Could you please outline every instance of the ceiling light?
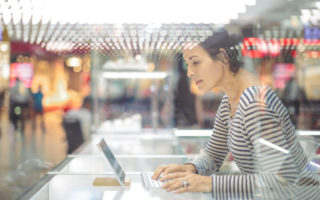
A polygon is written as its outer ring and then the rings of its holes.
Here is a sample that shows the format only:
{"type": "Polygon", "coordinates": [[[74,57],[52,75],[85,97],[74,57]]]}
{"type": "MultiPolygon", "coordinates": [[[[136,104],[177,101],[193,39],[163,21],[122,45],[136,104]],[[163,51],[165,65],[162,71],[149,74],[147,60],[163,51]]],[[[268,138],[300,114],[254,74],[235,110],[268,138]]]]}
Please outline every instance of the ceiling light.
{"type": "Polygon", "coordinates": [[[77,57],[71,57],[69,58],[68,58],[66,62],[67,66],[72,67],[80,67],[81,65],[81,59],[77,57]]]}
{"type": "Polygon", "coordinates": [[[7,52],[9,48],[9,47],[8,43],[2,42],[0,44],[0,51],[3,52],[7,52]]]}
{"type": "MultiPolygon", "coordinates": [[[[37,24],[40,20],[40,15],[46,21],[51,18],[51,24],[59,23],[64,24],[68,22],[72,24],[74,23],[91,24],[110,23],[114,24],[133,23],[152,24],[149,28],[151,33],[165,23],[225,23],[238,14],[245,11],[245,5],[252,6],[256,4],[256,0],[238,0],[240,1],[224,0],[218,4],[214,1],[198,0],[198,4],[194,4],[192,0],[185,0],[182,5],[180,1],[163,0],[154,10],[154,3],[148,0],[141,0],[133,1],[129,0],[107,1],[94,0],[88,1],[66,0],[54,0],[56,1],[45,0],[41,1],[37,0],[31,0],[27,2],[21,1],[17,4],[13,1],[9,3],[1,5],[3,13],[7,13],[11,16],[17,13],[9,8],[19,8],[23,15],[23,20],[26,24],[30,19],[30,15],[37,16],[32,20],[33,24],[37,24]],[[70,9],[77,5],[77,8],[72,10],[72,14],[70,18],[70,9]],[[106,6],[112,8],[105,13],[106,6]],[[163,10],[166,10],[166,15],[163,15],[163,10]],[[126,5],[125,9],[122,5],[126,5]],[[88,13],[85,15],[82,13],[88,13]]],[[[132,37],[138,34],[136,31],[132,31],[132,37]]],[[[122,31],[120,26],[119,32],[122,31]]]]}
{"type": "Polygon", "coordinates": [[[320,136],[320,135],[319,131],[313,131],[301,130],[297,130],[297,133],[301,136],[320,136]]]}
{"type": "Polygon", "coordinates": [[[311,16],[311,11],[308,9],[301,9],[301,13],[303,16],[307,16],[307,17],[311,16]]]}
{"type": "Polygon", "coordinates": [[[135,56],[136,60],[139,60],[137,61],[141,60],[141,54],[140,56],[139,54],[135,56]]]}

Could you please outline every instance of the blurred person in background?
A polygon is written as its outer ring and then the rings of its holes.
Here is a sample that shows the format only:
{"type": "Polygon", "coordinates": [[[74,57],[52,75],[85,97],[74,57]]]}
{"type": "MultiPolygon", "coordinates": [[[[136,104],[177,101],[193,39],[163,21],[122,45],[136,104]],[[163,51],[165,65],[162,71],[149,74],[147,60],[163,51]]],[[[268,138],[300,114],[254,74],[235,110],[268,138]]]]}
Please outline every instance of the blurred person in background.
{"type": "Polygon", "coordinates": [[[13,123],[15,133],[18,134],[18,131],[20,131],[22,136],[24,136],[25,123],[26,117],[30,114],[30,110],[29,110],[32,97],[31,96],[29,89],[25,87],[23,83],[21,82],[19,78],[17,78],[15,84],[10,90],[10,111],[9,113],[11,122],[13,123]]]}
{"type": "Polygon", "coordinates": [[[71,109],[66,112],[63,118],[62,124],[66,134],[66,140],[68,144],[67,154],[68,153],[69,154],[74,152],[85,140],[89,138],[90,134],[91,122],[91,102],[89,97],[85,97],[83,101],[82,107],[79,109],[71,109]]]}
{"type": "Polygon", "coordinates": [[[43,98],[42,87],[41,84],[38,88],[38,91],[32,94],[33,100],[33,119],[32,128],[34,133],[36,129],[36,123],[38,116],[40,119],[40,124],[42,132],[43,133],[45,133],[44,114],[43,116],[43,103],[42,105],[43,98]]]}
{"type": "Polygon", "coordinates": [[[171,164],[157,167],[154,172],[153,179],[158,179],[162,173],[160,181],[165,182],[161,188],[177,193],[188,192],[211,192],[215,199],[255,199],[261,189],[261,182],[266,190],[271,189],[270,195],[278,199],[319,199],[319,177],[308,171],[308,160],[300,144],[287,110],[270,86],[263,85],[253,74],[242,68],[238,56],[237,44],[225,29],[217,32],[198,45],[186,46],[183,52],[184,59],[188,65],[188,75],[201,91],[210,91],[214,88],[218,88],[225,93],[217,112],[211,137],[206,146],[195,160],[184,164],[171,164]],[[240,174],[235,175],[218,173],[229,151],[233,156],[235,162],[240,170],[240,174]],[[311,185],[316,186],[313,188],[307,187],[311,185]]]}
{"type": "Polygon", "coordinates": [[[75,119],[79,120],[81,126],[81,130],[83,135],[83,138],[86,139],[90,136],[91,122],[91,98],[89,97],[85,97],[83,100],[83,102],[81,108],[77,109],[72,109],[68,110],[64,116],[64,119],[75,119]]]}
{"type": "Polygon", "coordinates": [[[0,139],[2,135],[2,114],[3,108],[5,97],[5,91],[6,93],[5,89],[1,90],[0,91],[0,139]]]}

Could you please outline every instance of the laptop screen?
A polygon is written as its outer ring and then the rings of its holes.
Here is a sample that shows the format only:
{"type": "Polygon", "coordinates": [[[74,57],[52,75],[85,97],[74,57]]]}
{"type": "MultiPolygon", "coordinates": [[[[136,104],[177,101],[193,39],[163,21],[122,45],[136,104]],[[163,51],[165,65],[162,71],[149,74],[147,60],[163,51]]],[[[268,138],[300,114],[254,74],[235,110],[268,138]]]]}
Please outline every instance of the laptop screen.
{"type": "Polygon", "coordinates": [[[118,181],[119,181],[120,185],[124,186],[125,184],[125,174],[119,163],[116,159],[114,155],[104,139],[100,139],[102,140],[97,144],[100,149],[102,152],[104,156],[109,162],[115,173],[118,181]]]}

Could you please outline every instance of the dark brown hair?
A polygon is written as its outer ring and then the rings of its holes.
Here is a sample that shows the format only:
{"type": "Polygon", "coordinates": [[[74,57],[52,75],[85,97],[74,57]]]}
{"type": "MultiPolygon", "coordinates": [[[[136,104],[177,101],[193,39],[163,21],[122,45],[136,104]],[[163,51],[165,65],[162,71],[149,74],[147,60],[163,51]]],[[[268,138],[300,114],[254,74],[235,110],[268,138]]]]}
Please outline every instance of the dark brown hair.
{"type": "Polygon", "coordinates": [[[207,39],[200,43],[201,48],[202,47],[208,52],[212,59],[216,60],[220,58],[218,58],[218,54],[221,53],[220,48],[224,49],[226,53],[226,57],[230,64],[230,71],[234,73],[235,74],[237,73],[242,64],[242,63],[239,58],[238,45],[234,36],[229,35],[227,31],[225,29],[221,29],[221,30],[214,32],[214,34],[213,35],[208,37],[207,39]]]}

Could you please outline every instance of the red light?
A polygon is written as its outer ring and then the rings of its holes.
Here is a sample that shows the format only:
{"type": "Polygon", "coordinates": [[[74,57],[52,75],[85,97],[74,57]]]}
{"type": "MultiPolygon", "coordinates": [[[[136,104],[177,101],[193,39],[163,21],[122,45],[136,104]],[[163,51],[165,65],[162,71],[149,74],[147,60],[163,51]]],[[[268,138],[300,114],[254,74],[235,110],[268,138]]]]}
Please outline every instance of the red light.
{"type": "Polygon", "coordinates": [[[272,57],[276,57],[280,56],[281,52],[281,48],[283,48],[290,47],[291,53],[291,55],[295,57],[296,55],[296,51],[292,49],[292,47],[296,48],[296,47],[300,42],[300,40],[296,38],[287,38],[275,39],[267,40],[260,38],[244,38],[244,39],[243,43],[244,47],[242,51],[243,56],[245,56],[253,58],[260,58],[268,56],[272,57]]]}

